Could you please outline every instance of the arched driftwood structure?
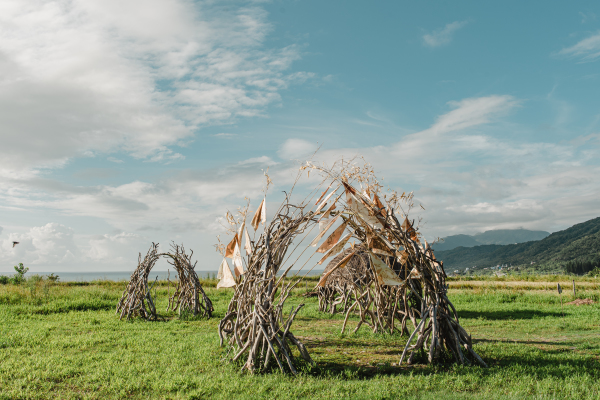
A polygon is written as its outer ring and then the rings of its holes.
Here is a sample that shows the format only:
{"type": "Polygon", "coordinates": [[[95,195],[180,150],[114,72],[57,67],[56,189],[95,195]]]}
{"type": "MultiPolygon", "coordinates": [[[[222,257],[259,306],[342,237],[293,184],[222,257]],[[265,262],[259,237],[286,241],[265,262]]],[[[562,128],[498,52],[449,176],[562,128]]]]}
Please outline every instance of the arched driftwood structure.
{"type": "Polygon", "coordinates": [[[300,304],[286,319],[283,313],[284,304],[294,285],[290,283],[284,283],[284,278],[289,269],[279,277],[277,276],[287,255],[289,246],[297,235],[304,233],[306,226],[312,221],[312,215],[294,215],[295,207],[284,204],[277,215],[265,229],[248,258],[248,267],[241,283],[237,285],[226,315],[219,324],[220,343],[228,345],[233,362],[244,357],[245,361],[243,368],[252,371],[268,370],[271,365],[276,365],[283,371],[297,372],[297,362],[291,348],[297,348],[301,358],[310,363],[314,363],[305,347],[289,330],[295,317],[304,304],[300,304]]]}
{"type": "MultiPolygon", "coordinates": [[[[284,279],[290,270],[311,247],[318,247],[306,262],[298,267],[302,270],[314,255],[320,259],[315,266],[332,257],[318,285],[321,311],[336,312],[338,307],[345,312],[342,333],[352,312],[356,312],[360,317],[356,330],[365,323],[376,332],[400,330],[410,336],[400,358],[401,364],[409,351],[408,363],[412,362],[415,352],[422,349],[428,353],[429,362],[435,362],[446,351],[459,363],[470,363],[469,357],[486,366],[485,362],[473,351],[471,338],[459,323],[458,315],[447,295],[446,275],[441,262],[437,261],[430,246],[421,237],[401,206],[402,200],[412,207],[412,195],[392,193],[381,201],[381,187],[368,164],[361,168],[348,161],[340,161],[336,168],[328,169],[308,163],[300,169],[323,173],[322,185],[329,185],[313,204],[319,188],[300,203],[290,204],[291,190],[270,223],[266,224],[264,199],[251,224],[257,229],[260,215],[266,229],[246,252],[247,271],[237,286],[226,315],[218,326],[221,344],[227,344],[232,361],[246,359],[243,369],[264,371],[276,363],[281,370],[295,373],[298,357],[293,356],[292,345],[297,346],[301,359],[312,362],[305,348],[290,332],[291,323],[302,305],[291,312],[288,318],[284,319],[283,308],[290,291],[301,279],[290,281],[284,279]],[[310,246],[301,245],[316,227],[310,246]],[[401,209],[401,223],[395,210],[401,209]],[[414,326],[411,334],[408,326],[409,322],[414,326]]],[[[241,247],[241,233],[245,224],[245,212],[239,230],[236,225],[231,232],[239,232],[229,245],[241,247]]]]}
{"type": "Polygon", "coordinates": [[[365,251],[359,249],[345,267],[335,269],[335,267],[340,261],[354,250],[349,247],[331,260],[326,267],[323,273],[324,275],[330,273],[327,278],[324,286],[318,286],[319,311],[332,313],[333,314],[339,311],[346,312],[351,305],[350,301],[353,297],[352,289],[355,287],[366,288],[370,286],[375,278],[371,267],[369,258],[365,251]]]}
{"type": "Polygon", "coordinates": [[[214,309],[211,301],[203,290],[195,270],[196,263],[192,264],[191,259],[193,252],[186,254],[184,247],[175,244],[171,244],[171,253],[158,253],[158,244],[153,243],[143,260],[139,254],[138,266],[131,276],[130,280],[117,306],[116,312],[121,318],[126,317],[127,319],[138,316],[147,320],[156,320],[158,316],[154,300],[151,295],[151,291],[157,280],[150,286],[148,280],[149,274],[159,258],[166,257],[178,274],[178,282],[174,294],[170,296],[166,311],[177,311],[180,315],[185,312],[189,312],[195,316],[200,315],[210,318],[214,309]]]}
{"type": "MultiPolygon", "coordinates": [[[[357,245],[355,249],[349,248],[342,252],[329,262],[323,273],[327,277],[318,288],[317,292],[319,303],[319,311],[333,313],[341,312],[346,315],[341,333],[345,331],[349,317],[353,312],[361,318],[354,331],[355,333],[363,324],[368,326],[375,332],[386,330],[393,334],[397,328],[403,333],[410,334],[406,324],[412,321],[415,328],[421,308],[421,297],[422,293],[420,283],[414,281],[415,294],[410,291],[405,293],[394,286],[384,285],[378,285],[376,272],[372,267],[368,249],[365,245],[357,245]],[[344,268],[336,268],[343,258],[354,251],[353,256],[344,268]]],[[[400,279],[405,281],[410,272],[406,271],[398,261],[384,255],[383,259],[400,279]]]]}

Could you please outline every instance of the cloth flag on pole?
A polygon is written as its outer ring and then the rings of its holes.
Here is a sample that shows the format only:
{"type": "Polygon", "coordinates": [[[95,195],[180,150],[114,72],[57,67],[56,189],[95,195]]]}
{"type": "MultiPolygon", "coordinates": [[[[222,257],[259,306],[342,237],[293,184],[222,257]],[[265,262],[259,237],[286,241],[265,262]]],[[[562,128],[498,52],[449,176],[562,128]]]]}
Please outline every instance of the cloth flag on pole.
{"type": "Polygon", "coordinates": [[[318,253],[325,253],[338,243],[339,240],[345,230],[347,226],[347,221],[338,227],[324,242],[317,250],[318,253]]]}
{"type": "Polygon", "coordinates": [[[374,253],[369,252],[372,262],[372,266],[376,273],[379,285],[385,285],[394,286],[403,285],[404,283],[393,270],[384,263],[380,258],[373,254],[374,253]]]}
{"type": "Polygon", "coordinates": [[[266,196],[262,201],[255,213],[251,223],[255,231],[258,229],[258,225],[261,223],[266,226],[266,196]]]}
{"type": "Polygon", "coordinates": [[[331,274],[332,273],[339,268],[344,268],[346,265],[355,254],[355,252],[352,252],[347,255],[336,265],[329,271],[322,276],[317,286],[319,286],[324,287],[326,283],[327,279],[331,274]]]}
{"type": "Polygon", "coordinates": [[[323,263],[326,259],[337,254],[342,251],[342,250],[348,241],[352,236],[352,234],[350,233],[343,238],[333,247],[324,255],[318,263],[319,265],[323,263]]]}
{"type": "Polygon", "coordinates": [[[234,270],[237,278],[238,277],[244,274],[245,272],[241,256],[241,252],[239,247],[237,243],[236,244],[234,252],[234,253],[232,258],[234,266],[234,270]]]}
{"type": "Polygon", "coordinates": [[[235,280],[232,274],[229,266],[225,258],[224,258],[219,269],[218,277],[220,280],[217,285],[217,289],[222,288],[233,287],[236,285],[235,280]]]}

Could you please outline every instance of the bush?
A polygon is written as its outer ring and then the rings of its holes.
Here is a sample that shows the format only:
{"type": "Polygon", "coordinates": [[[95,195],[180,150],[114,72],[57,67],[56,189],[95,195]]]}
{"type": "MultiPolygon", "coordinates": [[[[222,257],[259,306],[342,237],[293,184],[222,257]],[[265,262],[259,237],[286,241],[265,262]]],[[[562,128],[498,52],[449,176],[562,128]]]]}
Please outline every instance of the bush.
{"type": "Polygon", "coordinates": [[[587,275],[591,277],[596,277],[594,276],[600,275],[600,267],[595,267],[593,270],[589,271],[587,275]]]}
{"type": "Polygon", "coordinates": [[[23,263],[19,263],[19,265],[18,266],[14,266],[14,268],[17,273],[12,279],[13,284],[20,284],[24,282],[25,280],[24,276],[26,272],[30,269],[25,267],[24,267],[23,263]]]}
{"type": "Polygon", "coordinates": [[[6,284],[10,283],[11,279],[7,276],[2,275],[1,277],[0,275],[0,284],[6,284]]]}

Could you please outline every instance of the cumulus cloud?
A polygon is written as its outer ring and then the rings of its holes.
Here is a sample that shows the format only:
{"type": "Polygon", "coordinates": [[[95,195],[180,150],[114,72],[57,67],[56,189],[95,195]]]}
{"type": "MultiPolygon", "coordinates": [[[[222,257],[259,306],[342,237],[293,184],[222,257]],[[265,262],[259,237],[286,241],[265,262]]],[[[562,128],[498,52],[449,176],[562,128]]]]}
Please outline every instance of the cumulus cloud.
{"type": "MultiPolygon", "coordinates": [[[[451,110],[441,115],[426,129],[403,136],[400,140],[386,145],[361,148],[331,148],[318,151],[316,160],[330,164],[341,157],[349,158],[360,154],[372,164],[390,186],[404,190],[416,190],[417,198],[426,208],[421,214],[429,223],[423,227],[426,233],[444,235],[449,233],[521,226],[548,229],[591,217],[600,210],[589,206],[587,196],[598,195],[600,169],[592,164],[599,151],[588,144],[596,138],[592,135],[563,144],[517,142],[481,132],[486,125],[501,130],[503,116],[520,106],[520,101],[510,96],[493,95],[450,102],[451,110]],[[570,199],[570,206],[560,205],[566,211],[558,216],[552,205],[562,203],[570,199]],[[584,197],[572,198],[573,189],[584,197]]],[[[270,168],[269,173],[275,183],[273,194],[293,181],[297,166],[292,162],[277,163],[267,156],[261,156],[214,169],[180,171],[164,179],[147,182],[139,181],[113,186],[80,187],[42,179],[30,180],[21,188],[16,180],[12,185],[12,197],[6,197],[6,203],[16,207],[46,207],[71,215],[98,217],[121,229],[132,231],[158,230],[191,232],[221,230],[216,221],[226,209],[235,210],[245,196],[253,200],[261,198],[265,180],[263,172],[270,168]],[[32,187],[38,188],[39,195],[27,191],[32,187]]],[[[314,151],[317,144],[295,138],[286,140],[277,153],[283,159],[301,159],[314,151]]]]}
{"type": "Polygon", "coordinates": [[[227,139],[231,139],[237,136],[236,134],[228,133],[219,133],[217,134],[211,135],[218,138],[227,139]]]}
{"type": "Polygon", "coordinates": [[[149,239],[136,234],[123,232],[116,234],[92,235],[92,236],[77,234],[74,229],[58,223],[49,223],[45,225],[33,227],[21,233],[10,233],[4,237],[0,236],[0,248],[2,252],[0,256],[0,269],[11,273],[10,266],[21,262],[30,268],[30,273],[47,272],[59,272],[68,269],[82,270],[96,266],[107,266],[113,270],[119,270],[125,265],[135,266],[137,253],[149,245],[149,239]],[[19,241],[18,245],[13,248],[12,241],[19,241]]]}
{"type": "Polygon", "coordinates": [[[318,148],[318,144],[301,139],[295,138],[290,138],[284,142],[278,151],[278,155],[283,159],[296,159],[309,156],[318,148]]]}
{"type": "Polygon", "coordinates": [[[142,250],[147,244],[147,240],[139,235],[131,233],[122,232],[122,233],[112,235],[108,234],[92,236],[89,240],[89,245],[85,252],[84,256],[92,262],[109,263],[113,263],[118,266],[128,263],[132,263],[133,257],[137,250],[142,250]]]}
{"type": "Polygon", "coordinates": [[[580,41],[573,46],[562,49],[558,54],[570,57],[576,57],[584,61],[593,61],[600,57],[600,32],[598,32],[580,41]]]}
{"type": "Polygon", "coordinates": [[[1,263],[22,262],[28,264],[61,264],[72,263],[80,254],[78,247],[74,241],[74,233],[73,229],[57,223],[49,223],[43,226],[35,227],[24,233],[10,233],[6,239],[0,240],[0,248],[2,248],[2,256],[0,256],[1,263]],[[13,241],[19,242],[19,244],[13,248],[13,241]]]}
{"type": "Polygon", "coordinates": [[[0,4],[0,124],[3,128],[3,143],[0,149],[0,174],[6,176],[25,175],[33,168],[62,166],[73,157],[88,157],[119,150],[135,157],[158,161],[176,160],[183,157],[168,146],[184,144],[192,138],[195,130],[201,126],[231,122],[235,118],[261,115],[268,105],[281,99],[278,92],[292,81],[306,79],[308,75],[296,73],[288,79],[284,71],[300,56],[296,46],[265,50],[263,43],[271,29],[265,11],[251,3],[241,7],[221,7],[210,2],[135,0],[125,3],[113,0],[99,2],[67,1],[8,0],[0,4]]]}
{"type": "Polygon", "coordinates": [[[443,28],[434,31],[423,36],[424,44],[430,47],[438,47],[444,45],[449,44],[452,40],[454,33],[466,25],[469,21],[454,21],[456,22],[449,23],[443,28]]]}
{"type": "Polygon", "coordinates": [[[120,229],[133,231],[149,227],[171,231],[203,231],[214,225],[214,220],[228,209],[235,210],[245,196],[254,199],[260,197],[265,183],[263,172],[272,167],[269,173],[278,184],[284,185],[293,179],[293,165],[280,165],[268,157],[264,156],[246,160],[219,168],[204,170],[185,170],[171,174],[166,178],[150,182],[136,181],[118,185],[77,186],[50,179],[12,180],[10,189],[0,189],[0,199],[7,204],[27,208],[42,208],[57,211],[64,215],[97,217],[120,229]]]}
{"type": "MultiPolygon", "coordinates": [[[[399,135],[396,141],[375,146],[338,148],[331,144],[318,152],[315,161],[329,164],[343,156],[346,160],[359,154],[372,164],[385,185],[404,191],[415,190],[417,208],[410,215],[422,217],[421,228],[428,238],[456,233],[470,233],[491,229],[522,227],[532,229],[556,230],[599,215],[597,199],[600,195],[600,167],[597,162],[600,151],[596,135],[585,135],[563,143],[528,142],[503,135],[508,129],[525,129],[505,122],[506,115],[520,108],[522,102],[510,96],[493,95],[449,102],[447,112],[432,120],[431,125],[417,132],[399,135]]],[[[277,162],[267,156],[260,156],[212,169],[177,171],[151,181],[137,181],[114,185],[77,186],[46,178],[13,178],[8,185],[0,188],[0,200],[4,207],[53,210],[59,214],[99,218],[122,231],[152,234],[152,239],[203,236],[190,247],[204,254],[216,266],[218,262],[210,258],[215,234],[224,231],[217,220],[227,210],[234,211],[248,196],[252,201],[251,210],[259,204],[265,182],[263,171],[267,171],[275,183],[268,195],[268,211],[275,205],[296,176],[297,164],[289,159],[301,159],[315,149],[316,143],[294,138],[284,142],[277,153],[283,161],[277,162]]],[[[113,233],[91,237],[76,234],[72,253],[89,263],[108,263],[111,258],[129,262],[150,243],[148,238],[127,233],[113,233]]],[[[66,253],[59,253],[47,259],[62,260],[66,253]]],[[[307,182],[303,180],[296,190],[300,195],[307,182]]],[[[10,239],[4,228],[6,253],[10,239]]],[[[29,252],[29,259],[34,260],[34,252],[29,252]]],[[[200,268],[211,269],[210,264],[200,268]]]]}
{"type": "Polygon", "coordinates": [[[347,159],[361,155],[373,165],[379,176],[385,177],[385,184],[402,191],[415,191],[417,208],[412,213],[423,217],[422,231],[431,237],[457,233],[470,233],[491,229],[526,227],[532,229],[556,230],[598,216],[600,208],[590,203],[590,199],[600,195],[600,168],[597,164],[600,148],[591,144],[595,139],[594,135],[583,136],[568,143],[553,143],[520,141],[502,134],[505,130],[524,129],[505,122],[505,117],[520,107],[521,101],[510,96],[495,95],[449,102],[451,110],[439,116],[430,127],[414,133],[403,135],[400,140],[383,145],[360,148],[329,148],[317,153],[316,160],[329,164],[341,157],[347,159]],[[420,209],[418,203],[424,204],[425,210],[420,209]]]}

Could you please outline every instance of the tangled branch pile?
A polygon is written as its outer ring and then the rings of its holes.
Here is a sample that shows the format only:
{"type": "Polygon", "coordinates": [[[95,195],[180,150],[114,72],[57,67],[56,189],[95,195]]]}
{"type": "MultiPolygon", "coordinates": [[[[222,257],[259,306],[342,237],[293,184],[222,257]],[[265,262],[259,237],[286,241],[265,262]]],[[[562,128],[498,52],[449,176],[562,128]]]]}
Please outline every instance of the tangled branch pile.
{"type": "Polygon", "coordinates": [[[178,282],[174,294],[170,296],[166,310],[177,311],[180,316],[185,312],[189,312],[195,316],[200,315],[210,318],[214,309],[211,301],[203,290],[195,270],[196,263],[192,264],[191,259],[194,251],[187,255],[183,246],[172,244],[170,253],[158,253],[158,243],[153,243],[143,260],[139,254],[138,266],[131,276],[130,280],[116,308],[116,313],[120,315],[120,319],[138,316],[147,320],[154,320],[158,319],[155,302],[151,295],[151,290],[157,282],[159,276],[150,287],[148,281],[150,272],[160,257],[167,257],[170,264],[174,266],[178,276],[178,282]]]}
{"type": "Polygon", "coordinates": [[[248,265],[242,281],[236,287],[226,315],[218,325],[221,347],[225,341],[234,362],[244,357],[246,360],[242,368],[251,371],[264,371],[276,363],[281,370],[297,373],[295,357],[290,347],[296,347],[301,357],[308,363],[313,363],[305,347],[290,331],[291,324],[304,304],[300,305],[284,319],[283,308],[292,288],[300,281],[284,284],[284,278],[289,270],[277,277],[289,247],[296,236],[304,232],[313,215],[292,215],[297,209],[289,204],[284,204],[260,237],[248,257],[248,265]]]}
{"type": "Polygon", "coordinates": [[[438,360],[445,349],[460,363],[470,363],[464,352],[486,367],[484,361],[473,351],[471,338],[460,324],[456,310],[447,296],[446,276],[441,262],[437,261],[431,247],[422,239],[406,215],[401,224],[393,208],[403,211],[398,200],[406,199],[410,207],[412,203],[412,196],[392,194],[388,199],[386,195],[383,200],[379,197],[380,187],[371,169],[337,174],[324,168],[314,167],[326,173],[344,192],[345,201],[339,198],[340,211],[330,213],[333,219],[341,218],[341,226],[329,236],[317,251],[326,253],[322,260],[342,249],[338,247],[351,238],[355,239],[355,244],[330,263],[319,283],[319,301],[322,309],[334,313],[336,305],[343,305],[345,317],[341,332],[344,332],[350,314],[356,310],[360,319],[355,331],[363,324],[370,326],[374,332],[387,330],[392,334],[397,327],[402,334],[409,334],[407,323],[412,323],[414,328],[399,362],[404,361],[407,351],[411,351],[407,363],[412,363],[417,350],[427,350],[429,363],[438,360]],[[350,182],[356,180],[361,187],[360,192],[350,182]],[[350,232],[344,239],[338,239],[346,229],[350,232]],[[416,335],[416,343],[411,346],[412,340],[416,335]],[[348,271],[341,272],[342,267],[348,271]]]}
{"type": "MultiPolygon", "coordinates": [[[[276,214],[247,256],[247,272],[239,278],[226,316],[219,325],[221,344],[226,343],[234,361],[246,356],[245,369],[266,371],[273,359],[283,371],[285,362],[292,372],[296,371],[290,345],[295,345],[304,359],[311,362],[304,346],[288,331],[301,305],[284,322],[282,309],[290,291],[300,281],[284,284],[284,277],[310,247],[319,247],[299,268],[300,272],[316,255],[320,258],[315,266],[334,256],[318,284],[320,310],[336,313],[338,305],[345,314],[342,333],[346,327],[350,315],[355,313],[360,317],[355,331],[365,324],[375,332],[399,330],[409,335],[408,323],[412,324],[414,329],[402,354],[400,364],[410,350],[408,362],[412,363],[418,350],[427,350],[429,362],[434,362],[449,352],[458,363],[470,363],[468,355],[485,366],[484,361],[473,351],[471,338],[459,323],[457,312],[447,296],[446,274],[427,242],[422,240],[407,215],[412,207],[412,194],[390,192],[389,196],[381,196],[381,187],[368,163],[362,169],[348,161],[339,161],[331,168],[320,167],[309,162],[299,170],[319,171],[323,178],[321,185],[300,203],[290,204],[291,194],[300,176],[276,214]],[[302,244],[316,227],[318,232],[308,247],[302,244]],[[329,184],[314,203],[320,187],[329,184]],[[278,279],[278,271],[285,271],[278,279]],[[397,214],[404,218],[401,224],[397,214]]],[[[241,248],[241,232],[229,245],[238,244],[241,248]]],[[[254,219],[264,210],[264,199],[254,219]]]]}

